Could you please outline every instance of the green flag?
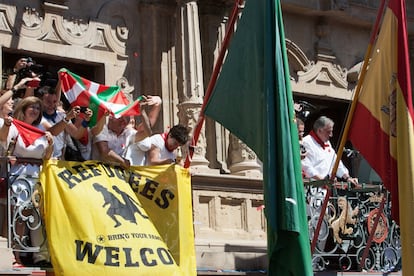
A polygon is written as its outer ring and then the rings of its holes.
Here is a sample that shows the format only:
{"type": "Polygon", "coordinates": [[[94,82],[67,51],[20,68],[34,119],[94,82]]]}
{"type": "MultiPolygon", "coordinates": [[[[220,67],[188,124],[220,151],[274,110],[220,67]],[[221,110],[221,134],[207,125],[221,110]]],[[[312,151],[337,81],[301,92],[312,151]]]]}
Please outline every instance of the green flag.
{"type": "Polygon", "coordinates": [[[225,62],[211,97],[206,105],[205,114],[220,123],[247,144],[263,162],[265,210],[267,221],[269,266],[267,275],[296,275],[300,276],[313,275],[305,205],[305,198],[301,174],[300,153],[297,128],[295,122],[292,93],[290,83],[281,9],[279,0],[247,0],[235,34],[231,42],[225,62]]]}

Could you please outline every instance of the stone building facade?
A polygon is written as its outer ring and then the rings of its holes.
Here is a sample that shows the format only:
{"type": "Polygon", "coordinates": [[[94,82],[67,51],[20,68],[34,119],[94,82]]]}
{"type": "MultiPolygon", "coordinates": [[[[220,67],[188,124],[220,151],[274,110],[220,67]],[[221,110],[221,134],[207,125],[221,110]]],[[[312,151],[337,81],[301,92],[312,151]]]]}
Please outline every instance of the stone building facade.
{"type": "MultiPolygon", "coordinates": [[[[159,95],[163,101],[163,111],[154,129],[157,133],[179,122],[194,128],[198,118],[206,89],[225,33],[227,21],[235,0],[84,0],[0,0],[0,64],[3,72],[12,67],[20,56],[30,56],[53,72],[63,67],[94,81],[110,85],[118,84],[129,97],[134,98],[142,94],[159,95]]],[[[198,268],[202,271],[212,269],[259,270],[266,268],[266,238],[263,208],[262,178],[260,162],[249,148],[217,123],[207,119],[203,128],[192,159],[194,224],[198,268]]],[[[317,111],[330,115],[339,127],[342,123],[355,86],[360,65],[364,58],[372,26],[376,17],[379,1],[363,0],[283,0],[282,5],[288,54],[291,71],[291,81],[295,99],[311,103],[317,111]]],[[[414,64],[414,3],[407,0],[407,8],[411,64],[414,64]]],[[[338,126],[334,137],[340,137],[338,126]]]]}

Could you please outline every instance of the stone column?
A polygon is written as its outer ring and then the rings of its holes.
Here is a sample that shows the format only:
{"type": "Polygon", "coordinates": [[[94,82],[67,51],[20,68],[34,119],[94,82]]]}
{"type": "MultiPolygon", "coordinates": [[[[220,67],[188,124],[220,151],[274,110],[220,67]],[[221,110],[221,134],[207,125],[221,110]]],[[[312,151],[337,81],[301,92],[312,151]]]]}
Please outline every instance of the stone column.
{"type": "MultiPolygon", "coordinates": [[[[227,6],[218,5],[215,3],[208,2],[204,5],[200,5],[200,27],[202,31],[201,39],[203,44],[203,50],[204,84],[207,86],[211,78],[211,76],[215,67],[217,58],[219,57],[226,31],[226,27],[228,23],[227,11],[231,8],[227,6]]],[[[206,158],[208,159],[210,168],[215,169],[223,173],[229,173],[227,162],[228,147],[229,143],[228,141],[229,131],[215,121],[207,117],[206,116],[205,125],[206,133],[209,133],[206,137],[207,149],[206,158]]]]}
{"type": "Polygon", "coordinates": [[[244,143],[240,140],[234,135],[230,133],[229,140],[230,140],[229,149],[228,161],[231,174],[249,177],[252,178],[262,178],[262,168],[259,162],[255,153],[244,143]]]}
{"type": "MultiPolygon", "coordinates": [[[[200,112],[203,100],[204,92],[200,34],[199,29],[199,23],[198,6],[197,1],[187,0],[178,0],[178,14],[177,18],[178,22],[177,35],[177,65],[178,69],[177,72],[179,91],[178,117],[181,124],[186,125],[191,129],[191,135],[195,128],[200,112]]],[[[205,157],[206,151],[206,146],[205,129],[203,125],[191,163],[192,172],[199,172],[208,171],[208,165],[209,163],[205,157]]],[[[185,156],[186,152],[182,155],[185,156]]]]}

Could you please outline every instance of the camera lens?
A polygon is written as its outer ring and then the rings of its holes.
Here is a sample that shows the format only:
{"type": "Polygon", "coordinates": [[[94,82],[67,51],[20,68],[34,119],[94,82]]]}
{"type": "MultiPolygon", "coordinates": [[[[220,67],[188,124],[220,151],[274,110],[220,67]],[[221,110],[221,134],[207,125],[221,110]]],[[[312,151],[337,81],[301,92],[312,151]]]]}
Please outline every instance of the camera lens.
{"type": "Polygon", "coordinates": [[[306,153],[306,148],[302,145],[300,145],[301,152],[302,154],[306,153]]]}

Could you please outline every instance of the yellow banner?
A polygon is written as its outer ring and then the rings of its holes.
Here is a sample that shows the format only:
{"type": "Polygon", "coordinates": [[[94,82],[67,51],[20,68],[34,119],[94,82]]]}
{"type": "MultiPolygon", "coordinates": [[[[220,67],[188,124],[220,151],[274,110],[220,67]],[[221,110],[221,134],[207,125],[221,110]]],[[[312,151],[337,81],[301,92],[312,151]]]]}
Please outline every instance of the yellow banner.
{"type": "Polygon", "coordinates": [[[119,167],[95,161],[78,162],[48,161],[44,163],[40,179],[42,190],[42,208],[54,272],[59,275],[196,275],[190,176],[188,171],[179,166],[171,165],[148,167],[134,167],[127,171],[119,167]]]}

